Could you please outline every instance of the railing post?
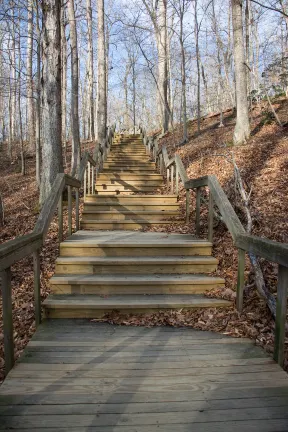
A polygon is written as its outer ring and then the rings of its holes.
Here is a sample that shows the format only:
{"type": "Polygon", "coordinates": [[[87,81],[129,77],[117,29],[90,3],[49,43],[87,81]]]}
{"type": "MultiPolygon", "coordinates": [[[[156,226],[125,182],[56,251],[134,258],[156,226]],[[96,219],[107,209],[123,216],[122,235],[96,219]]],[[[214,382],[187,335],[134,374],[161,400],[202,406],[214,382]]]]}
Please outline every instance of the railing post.
{"type": "Polygon", "coordinates": [[[96,194],[95,193],[95,170],[93,164],[92,166],[92,195],[96,194]]]}
{"type": "Polygon", "coordinates": [[[2,298],[3,320],[4,342],[5,373],[7,374],[12,368],[14,364],[14,349],[13,330],[12,307],[12,301],[11,278],[11,269],[9,268],[1,272],[2,288],[2,298]]]}
{"type": "Polygon", "coordinates": [[[173,194],[174,190],[174,165],[172,165],[171,168],[171,194],[173,194]]]}
{"type": "Polygon", "coordinates": [[[276,315],[275,339],[274,348],[274,359],[279,365],[283,367],[284,359],[285,337],[285,329],[287,309],[287,301],[288,279],[288,268],[281,265],[279,265],[278,274],[277,298],[276,315]]]}
{"type": "Polygon", "coordinates": [[[33,258],[34,278],[34,291],[35,313],[35,318],[36,328],[41,322],[41,295],[40,274],[40,249],[37,249],[33,254],[33,258]]]}
{"type": "Polygon", "coordinates": [[[166,174],[167,188],[169,188],[169,182],[170,172],[170,168],[167,168],[166,170],[166,174]]]}
{"type": "Polygon", "coordinates": [[[86,167],[84,174],[84,199],[85,199],[87,192],[87,169],[86,167]]]}
{"type": "Polygon", "coordinates": [[[186,224],[190,223],[189,222],[190,214],[190,190],[188,189],[186,189],[186,224]]]}
{"type": "Polygon", "coordinates": [[[59,238],[59,242],[60,244],[63,240],[63,198],[62,193],[61,193],[58,204],[58,228],[59,238]]]}
{"type": "Polygon", "coordinates": [[[72,188],[69,184],[68,189],[68,235],[71,236],[72,234],[72,188]]]}
{"type": "Polygon", "coordinates": [[[76,188],[76,202],[75,206],[76,204],[75,213],[75,219],[76,231],[80,230],[79,229],[79,188],[76,188]]]}
{"type": "Polygon", "coordinates": [[[200,215],[201,197],[201,190],[199,186],[196,190],[196,218],[195,222],[196,234],[197,238],[200,234],[200,215]]]}
{"type": "Polygon", "coordinates": [[[209,201],[208,220],[208,241],[212,243],[213,239],[213,229],[214,211],[214,202],[213,197],[211,191],[209,191],[209,201]]]}
{"type": "Polygon", "coordinates": [[[238,249],[238,266],[237,283],[237,287],[236,306],[238,311],[241,312],[243,307],[243,298],[245,279],[244,281],[245,271],[245,251],[241,249],[238,249]]]}
{"type": "Polygon", "coordinates": [[[89,161],[88,162],[87,166],[88,164],[87,170],[88,168],[88,194],[92,193],[91,192],[91,165],[89,161]]]}
{"type": "Polygon", "coordinates": [[[177,163],[176,165],[176,193],[177,197],[179,193],[179,173],[177,163]]]}

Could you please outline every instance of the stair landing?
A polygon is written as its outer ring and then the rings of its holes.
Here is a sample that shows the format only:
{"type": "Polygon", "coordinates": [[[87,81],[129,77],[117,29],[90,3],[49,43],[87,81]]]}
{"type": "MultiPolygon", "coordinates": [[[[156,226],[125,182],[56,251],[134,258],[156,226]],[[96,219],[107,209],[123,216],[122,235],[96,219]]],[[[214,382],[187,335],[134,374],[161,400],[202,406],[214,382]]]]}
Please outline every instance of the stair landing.
{"type": "Polygon", "coordinates": [[[259,432],[288,432],[288,376],[264,351],[249,340],[185,328],[158,327],[154,328],[113,326],[108,324],[94,323],[84,320],[63,320],[47,320],[38,329],[22,355],[0,388],[0,429],[4,431],[30,432],[137,432],[259,432]]]}

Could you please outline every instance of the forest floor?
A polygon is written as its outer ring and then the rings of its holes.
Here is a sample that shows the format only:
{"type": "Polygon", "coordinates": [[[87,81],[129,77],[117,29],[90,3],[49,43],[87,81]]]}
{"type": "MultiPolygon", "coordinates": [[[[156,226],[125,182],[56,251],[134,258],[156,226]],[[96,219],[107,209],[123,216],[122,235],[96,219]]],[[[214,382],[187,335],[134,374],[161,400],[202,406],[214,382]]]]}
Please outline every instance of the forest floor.
{"type": "MultiPolygon", "coordinates": [[[[229,198],[244,226],[246,222],[240,198],[235,191],[235,184],[232,164],[227,159],[228,152],[233,152],[247,191],[251,190],[250,207],[253,220],[252,234],[283,242],[288,242],[288,201],[287,197],[288,169],[288,128],[279,126],[272,118],[268,105],[264,102],[261,107],[254,107],[251,113],[251,137],[245,146],[232,147],[232,141],[235,118],[232,111],[225,112],[224,127],[219,128],[219,114],[201,119],[201,132],[197,133],[197,122],[193,121],[189,122],[189,142],[181,147],[182,133],[182,126],[176,126],[175,130],[163,137],[160,143],[166,145],[170,154],[178,153],[181,157],[190,179],[209,174],[215,174],[229,198]]],[[[269,352],[273,352],[274,334],[274,322],[264,300],[260,298],[255,289],[253,272],[246,257],[246,284],[243,313],[239,314],[234,307],[226,309],[204,309],[193,311],[161,311],[151,314],[121,316],[116,313],[111,314],[104,319],[115,324],[152,326],[157,325],[188,326],[204,330],[211,330],[238,337],[250,337],[269,352]]],[[[0,243],[32,231],[39,213],[38,202],[38,190],[35,178],[35,162],[32,158],[27,160],[27,176],[21,176],[18,160],[10,163],[3,148],[0,152],[0,192],[5,206],[5,224],[0,229],[0,243]]],[[[15,348],[16,358],[21,353],[35,330],[34,318],[32,256],[14,265],[12,269],[13,313],[15,348]]],[[[219,260],[218,274],[226,279],[226,290],[212,292],[208,295],[219,296],[229,299],[235,299],[235,290],[237,275],[237,250],[233,245],[232,239],[224,224],[219,220],[214,227],[214,247],[213,253],[219,260]]],[[[58,254],[58,226],[56,215],[41,253],[41,295],[43,300],[49,293],[49,279],[53,274],[55,260],[58,254]]],[[[195,193],[191,193],[191,215],[189,224],[179,226],[171,222],[170,226],[156,229],[172,232],[195,233],[195,193]]],[[[276,293],[277,276],[278,266],[261,259],[261,264],[267,285],[272,292],[276,293]]],[[[288,122],[288,101],[280,99],[274,102],[274,107],[283,123],[288,122]]],[[[3,338],[2,317],[0,314],[0,382],[3,377],[3,338]]],[[[207,229],[207,205],[203,203],[201,213],[201,234],[204,238],[207,229]]],[[[185,210],[185,192],[182,187],[180,191],[180,206],[183,217],[185,210]]],[[[288,369],[288,341],[284,368],[288,369]]]]}

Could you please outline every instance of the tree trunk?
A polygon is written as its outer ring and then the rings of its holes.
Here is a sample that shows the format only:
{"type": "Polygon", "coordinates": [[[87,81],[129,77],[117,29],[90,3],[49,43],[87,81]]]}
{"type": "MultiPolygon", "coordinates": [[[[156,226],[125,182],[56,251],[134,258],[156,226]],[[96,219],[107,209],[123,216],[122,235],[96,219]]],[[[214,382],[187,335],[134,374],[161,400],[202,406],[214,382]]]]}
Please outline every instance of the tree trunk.
{"type": "Polygon", "coordinates": [[[40,187],[41,178],[40,174],[41,154],[41,34],[39,22],[39,5],[36,1],[36,17],[37,39],[37,94],[35,123],[36,127],[36,179],[39,189],[40,187]]]}
{"type": "Polygon", "coordinates": [[[62,75],[61,80],[62,78],[62,95],[61,99],[62,103],[62,145],[64,145],[64,155],[65,163],[66,165],[67,147],[67,110],[66,106],[67,104],[67,52],[66,27],[66,16],[65,5],[66,1],[62,0],[61,11],[61,57],[62,75]]]}
{"type": "Polygon", "coordinates": [[[194,7],[194,14],[195,32],[194,30],[195,36],[196,53],[197,75],[197,132],[200,133],[201,125],[201,90],[200,86],[201,82],[200,61],[199,39],[199,32],[198,19],[197,4],[197,0],[195,0],[194,7]]]}
{"type": "Polygon", "coordinates": [[[106,85],[107,84],[106,77],[106,58],[105,35],[104,10],[104,0],[97,0],[98,12],[98,93],[97,97],[98,101],[97,108],[97,139],[100,144],[103,144],[106,137],[106,127],[107,123],[106,112],[106,105],[107,103],[106,98],[107,94],[106,85]]]}
{"type": "Polygon", "coordinates": [[[180,28],[179,39],[181,50],[181,64],[182,98],[182,110],[183,132],[183,143],[186,143],[188,140],[187,118],[187,113],[186,92],[186,71],[185,67],[186,67],[185,53],[184,42],[183,33],[184,5],[183,6],[183,10],[181,7],[180,18],[180,28]]]}
{"type": "Polygon", "coordinates": [[[74,4],[74,0],[69,0],[67,4],[70,30],[71,61],[71,121],[72,143],[71,170],[71,175],[74,176],[80,164],[80,140],[79,117],[79,72],[78,53],[77,30],[76,25],[74,4]]]}
{"type": "Polygon", "coordinates": [[[40,205],[43,205],[51,190],[54,181],[58,173],[63,171],[61,136],[61,46],[60,23],[60,18],[61,0],[42,0],[43,30],[43,51],[42,84],[43,128],[42,163],[42,172],[40,192],[40,205]]]}
{"type": "Polygon", "coordinates": [[[93,42],[92,19],[92,13],[91,0],[87,0],[87,5],[86,3],[87,11],[87,16],[88,38],[88,90],[89,112],[88,114],[89,118],[89,140],[95,140],[94,115],[94,85],[93,62],[93,42]]]}
{"type": "Polygon", "coordinates": [[[235,74],[236,84],[236,100],[237,114],[236,127],[235,125],[233,140],[235,145],[244,144],[250,135],[249,115],[248,111],[246,70],[245,59],[243,33],[242,3],[242,0],[232,0],[232,15],[233,29],[234,51],[235,74]]]}
{"type": "Polygon", "coordinates": [[[35,116],[34,110],[33,87],[32,63],[33,59],[33,0],[28,0],[27,9],[28,28],[27,35],[27,103],[28,119],[27,123],[28,139],[28,147],[29,151],[33,154],[35,153],[35,116]]]}
{"type": "Polygon", "coordinates": [[[159,0],[158,27],[156,36],[158,56],[158,68],[159,90],[159,94],[161,102],[162,128],[164,133],[168,131],[171,116],[170,109],[168,102],[168,72],[167,59],[168,61],[167,52],[167,0],[159,0]]]}

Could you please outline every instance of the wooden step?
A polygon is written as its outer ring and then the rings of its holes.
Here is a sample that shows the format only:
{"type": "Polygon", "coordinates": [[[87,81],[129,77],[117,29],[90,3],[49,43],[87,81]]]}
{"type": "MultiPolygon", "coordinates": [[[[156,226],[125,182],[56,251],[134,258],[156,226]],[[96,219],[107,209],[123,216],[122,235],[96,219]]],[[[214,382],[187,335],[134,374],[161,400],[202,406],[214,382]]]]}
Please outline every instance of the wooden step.
{"type": "Polygon", "coordinates": [[[124,211],[140,212],[147,211],[153,211],[157,210],[166,212],[171,210],[176,212],[179,208],[179,203],[171,204],[147,204],[137,203],[132,204],[128,203],[117,203],[113,202],[101,203],[84,202],[84,212],[89,211],[112,211],[120,213],[124,211]]]}
{"type": "Polygon", "coordinates": [[[115,170],[115,167],[108,168],[110,167],[103,168],[102,173],[117,173],[115,174],[124,173],[138,173],[143,175],[146,174],[151,174],[155,173],[155,168],[151,167],[126,167],[121,166],[116,168],[115,170]]]}
{"type": "Polygon", "coordinates": [[[182,234],[175,234],[157,233],[149,232],[145,233],[129,231],[97,232],[80,230],[60,244],[60,255],[63,256],[103,257],[108,256],[112,257],[143,256],[149,257],[158,256],[207,256],[211,255],[212,244],[204,240],[199,240],[194,238],[190,235],[182,234]]]}
{"type": "Polygon", "coordinates": [[[94,295],[51,295],[44,301],[45,315],[49,318],[94,318],[101,317],[110,311],[117,310],[124,314],[129,313],[141,313],[154,312],[160,309],[191,309],[200,308],[223,307],[228,307],[233,304],[227,300],[209,298],[202,295],[164,295],[128,295],[130,296],[116,295],[106,297],[94,295]]]}
{"type": "Polygon", "coordinates": [[[84,274],[82,275],[94,274],[98,275],[103,274],[142,274],[181,274],[210,273],[216,270],[218,264],[218,260],[212,256],[180,257],[167,257],[163,256],[147,257],[139,257],[59,257],[56,262],[56,274],[84,274]]]}
{"type": "MultiPolygon", "coordinates": [[[[143,228],[149,226],[154,226],[169,225],[173,222],[171,220],[139,220],[141,219],[133,220],[134,219],[128,220],[96,220],[83,218],[80,224],[81,229],[86,230],[135,230],[143,228]]],[[[173,223],[176,224],[183,224],[183,220],[175,220],[173,223]]]]}
{"type": "Polygon", "coordinates": [[[216,288],[223,288],[225,284],[224,279],[198,274],[140,274],[89,274],[83,275],[79,274],[54,275],[50,280],[51,289],[54,294],[74,294],[83,295],[87,294],[96,295],[128,295],[139,294],[143,295],[160,294],[201,294],[216,288]]]}
{"type": "Polygon", "coordinates": [[[125,182],[124,184],[114,183],[103,183],[99,184],[98,182],[96,183],[95,188],[96,193],[108,191],[109,192],[114,190],[116,194],[118,190],[119,191],[146,192],[153,191],[158,188],[164,185],[163,181],[157,182],[154,181],[152,182],[143,183],[141,180],[140,182],[136,182],[132,183],[125,182]]]}
{"type": "Polygon", "coordinates": [[[142,162],[137,162],[129,161],[129,163],[121,162],[122,161],[118,161],[116,162],[104,162],[104,168],[113,168],[117,173],[117,168],[123,169],[124,168],[128,170],[132,168],[143,169],[152,168],[155,172],[155,164],[152,162],[146,162],[148,163],[142,162]]]}
{"type": "Polygon", "coordinates": [[[108,181],[112,183],[116,181],[139,181],[141,180],[146,182],[147,181],[155,181],[162,180],[163,182],[163,177],[159,174],[154,174],[152,173],[144,175],[140,173],[139,174],[135,173],[126,173],[124,172],[119,174],[115,173],[102,173],[98,175],[97,182],[100,182],[99,183],[108,181]]]}
{"type": "Polygon", "coordinates": [[[127,195],[123,196],[117,195],[106,195],[104,194],[100,196],[96,195],[87,194],[85,198],[85,203],[107,203],[111,204],[112,202],[121,204],[123,206],[128,204],[139,203],[140,199],[143,205],[154,205],[159,204],[163,205],[168,204],[177,204],[177,195],[140,195],[142,196],[136,195],[127,195]]]}
{"type": "Polygon", "coordinates": [[[140,220],[158,221],[172,217],[176,217],[179,216],[179,212],[174,210],[166,210],[160,211],[155,209],[150,211],[145,210],[143,211],[138,210],[133,212],[126,209],[122,207],[120,211],[110,210],[98,210],[84,209],[82,213],[82,218],[84,221],[88,219],[91,220],[131,220],[135,221],[140,220]]]}

